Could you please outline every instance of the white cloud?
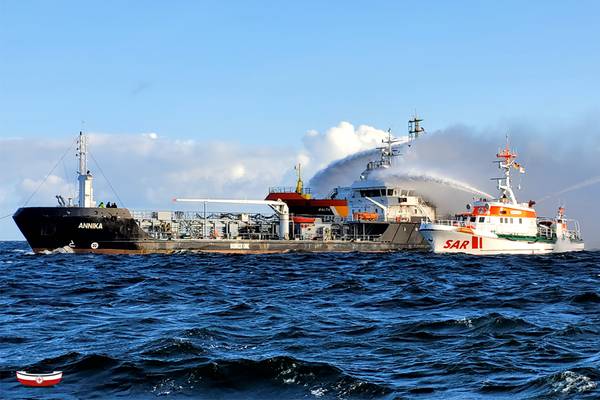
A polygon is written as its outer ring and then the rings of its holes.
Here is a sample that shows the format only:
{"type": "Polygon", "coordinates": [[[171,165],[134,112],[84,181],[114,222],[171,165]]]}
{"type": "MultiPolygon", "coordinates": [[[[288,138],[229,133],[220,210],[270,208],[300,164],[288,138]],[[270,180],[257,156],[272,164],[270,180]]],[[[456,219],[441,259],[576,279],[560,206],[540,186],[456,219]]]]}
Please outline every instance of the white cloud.
{"type": "Polygon", "coordinates": [[[360,125],[355,128],[350,122],[342,121],[336,126],[330,128],[323,133],[313,130],[308,131],[303,138],[304,149],[300,153],[298,158],[306,167],[307,172],[316,172],[335,160],[343,158],[355,153],[374,148],[381,145],[383,140],[387,138],[388,132],[366,125],[360,125]]]}

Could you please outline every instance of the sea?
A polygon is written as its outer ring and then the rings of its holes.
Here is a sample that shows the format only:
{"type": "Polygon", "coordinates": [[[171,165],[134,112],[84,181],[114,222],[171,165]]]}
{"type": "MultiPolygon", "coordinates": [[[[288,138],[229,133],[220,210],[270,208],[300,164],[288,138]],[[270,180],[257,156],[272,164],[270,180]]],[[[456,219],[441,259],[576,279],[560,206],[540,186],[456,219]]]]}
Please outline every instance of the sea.
{"type": "Polygon", "coordinates": [[[372,399],[600,399],[600,251],[540,256],[496,256],[438,255],[408,252],[368,254],[355,253],[337,254],[223,255],[188,253],[169,255],[86,255],[62,254],[34,255],[25,242],[0,242],[0,399],[372,399]],[[15,370],[39,373],[63,370],[63,381],[52,388],[24,387],[15,379],[15,370]]]}

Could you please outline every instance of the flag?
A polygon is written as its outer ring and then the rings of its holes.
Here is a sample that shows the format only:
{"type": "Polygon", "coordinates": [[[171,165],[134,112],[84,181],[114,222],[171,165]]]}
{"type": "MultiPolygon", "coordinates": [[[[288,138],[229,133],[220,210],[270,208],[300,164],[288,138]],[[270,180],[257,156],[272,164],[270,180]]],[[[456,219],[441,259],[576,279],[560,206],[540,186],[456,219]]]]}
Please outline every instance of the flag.
{"type": "Polygon", "coordinates": [[[520,173],[525,173],[525,168],[521,165],[519,163],[515,162],[514,164],[514,168],[518,170],[519,170],[520,173]]]}

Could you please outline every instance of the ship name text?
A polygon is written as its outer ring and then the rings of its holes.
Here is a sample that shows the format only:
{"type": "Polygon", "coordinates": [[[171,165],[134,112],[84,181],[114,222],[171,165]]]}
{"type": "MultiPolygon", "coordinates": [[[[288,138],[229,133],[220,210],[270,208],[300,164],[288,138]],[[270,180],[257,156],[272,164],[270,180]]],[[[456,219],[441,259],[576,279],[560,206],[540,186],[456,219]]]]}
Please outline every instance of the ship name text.
{"type": "Polygon", "coordinates": [[[102,223],[85,222],[81,222],[78,227],[80,229],[99,229],[99,230],[103,229],[102,223]]]}

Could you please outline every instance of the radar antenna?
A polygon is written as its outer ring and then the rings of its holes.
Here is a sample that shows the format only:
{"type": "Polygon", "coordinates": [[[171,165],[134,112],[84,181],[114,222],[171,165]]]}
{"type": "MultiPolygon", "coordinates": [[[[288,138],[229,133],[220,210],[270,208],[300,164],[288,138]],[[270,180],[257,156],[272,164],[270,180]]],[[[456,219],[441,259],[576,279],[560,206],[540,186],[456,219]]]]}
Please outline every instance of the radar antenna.
{"type": "Polygon", "coordinates": [[[520,163],[516,162],[517,154],[516,152],[510,149],[509,135],[506,133],[506,147],[499,150],[496,156],[498,160],[495,162],[504,173],[504,176],[499,178],[492,178],[492,180],[496,180],[498,189],[501,194],[500,200],[514,204],[518,204],[511,184],[511,173],[512,167],[524,175],[525,169],[520,163]]]}
{"type": "Polygon", "coordinates": [[[410,147],[410,142],[417,139],[420,135],[425,133],[425,129],[419,124],[424,120],[419,118],[418,117],[416,113],[415,113],[414,117],[410,120],[408,122],[408,129],[409,145],[410,147]]]}

